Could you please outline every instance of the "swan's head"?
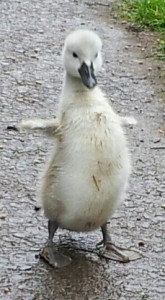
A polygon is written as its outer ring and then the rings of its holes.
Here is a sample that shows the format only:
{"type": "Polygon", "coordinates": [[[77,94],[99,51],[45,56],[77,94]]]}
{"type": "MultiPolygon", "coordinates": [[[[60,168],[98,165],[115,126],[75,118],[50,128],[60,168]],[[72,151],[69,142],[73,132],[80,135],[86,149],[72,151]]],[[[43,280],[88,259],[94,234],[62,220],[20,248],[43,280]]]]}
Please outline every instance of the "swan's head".
{"type": "Polygon", "coordinates": [[[86,87],[90,89],[95,87],[97,83],[96,77],[96,73],[100,70],[102,64],[102,60],[101,53],[102,43],[100,39],[96,33],[88,30],[81,29],[75,31],[68,35],[65,42],[63,52],[63,63],[67,73],[71,76],[78,78],[80,78],[82,82],[86,87]]]}

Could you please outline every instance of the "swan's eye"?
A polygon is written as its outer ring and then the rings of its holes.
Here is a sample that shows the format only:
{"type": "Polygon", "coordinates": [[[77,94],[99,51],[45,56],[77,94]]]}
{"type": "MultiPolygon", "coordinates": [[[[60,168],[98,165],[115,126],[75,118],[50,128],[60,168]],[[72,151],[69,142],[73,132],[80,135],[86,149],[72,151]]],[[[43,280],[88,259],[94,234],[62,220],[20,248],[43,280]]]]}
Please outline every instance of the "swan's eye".
{"type": "Polygon", "coordinates": [[[74,58],[78,58],[78,56],[74,51],[72,54],[74,58]]]}
{"type": "Polygon", "coordinates": [[[96,53],[95,56],[96,59],[98,57],[98,53],[96,53]]]}

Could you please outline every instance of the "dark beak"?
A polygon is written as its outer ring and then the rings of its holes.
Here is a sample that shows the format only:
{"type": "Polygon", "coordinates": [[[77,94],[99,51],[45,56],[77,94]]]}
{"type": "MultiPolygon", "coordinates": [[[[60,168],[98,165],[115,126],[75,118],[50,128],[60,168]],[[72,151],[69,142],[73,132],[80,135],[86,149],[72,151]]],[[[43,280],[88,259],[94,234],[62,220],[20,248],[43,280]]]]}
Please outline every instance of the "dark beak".
{"type": "Polygon", "coordinates": [[[89,67],[83,62],[79,70],[79,73],[81,77],[83,84],[90,89],[94,88],[97,84],[97,82],[96,78],[94,74],[93,64],[91,63],[90,67],[89,67]]]}

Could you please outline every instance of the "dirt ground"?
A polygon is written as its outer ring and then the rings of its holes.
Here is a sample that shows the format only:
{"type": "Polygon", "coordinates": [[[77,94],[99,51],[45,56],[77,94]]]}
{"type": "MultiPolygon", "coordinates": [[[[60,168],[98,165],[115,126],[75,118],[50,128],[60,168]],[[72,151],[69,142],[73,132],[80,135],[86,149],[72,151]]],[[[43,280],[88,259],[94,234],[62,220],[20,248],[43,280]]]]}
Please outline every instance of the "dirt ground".
{"type": "MultiPolygon", "coordinates": [[[[94,1],[14,0],[0,0],[0,163],[1,167],[0,174],[0,299],[7,300],[106,300],[138,300],[142,299],[157,300],[165,300],[165,171],[165,158],[164,123],[165,115],[163,99],[163,78],[158,78],[157,70],[161,68],[160,62],[155,62],[151,59],[146,59],[137,39],[129,32],[117,25],[116,21],[109,17],[108,7],[103,5],[91,5],[94,1]],[[127,130],[132,157],[133,170],[125,202],[115,214],[109,227],[114,241],[124,247],[133,247],[141,251],[145,255],[142,259],[126,264],[122,264],[101,259],[94,253],[81,251],[81,248],[95,250],[95,244],[101,240],[100,230],[86,235],[60,231],[55,239],[63,251],[70,254],[73,259],[72,265],[60,270],[55,270],[42,261],[38,259],[37,254],[47,238],[47,222],[43,215],[34,211],[36,185],[38,180],[38,174],[47,158],[50,142],[36,135],[15,132],[6,128],[29,116],[47,118],[56,114],[55,105],[60,93],[63,74],[60,57],[63,42],[68,32],[79,27],[86,27],[97,31],[103,40],[104,67],[98,79],[100,85],[111,100],[114,108],[123,115],[130,115],[136,117],[138,125],[127,130]]],[[[97,1],[105,5],[109,1],[97,1]]]]}

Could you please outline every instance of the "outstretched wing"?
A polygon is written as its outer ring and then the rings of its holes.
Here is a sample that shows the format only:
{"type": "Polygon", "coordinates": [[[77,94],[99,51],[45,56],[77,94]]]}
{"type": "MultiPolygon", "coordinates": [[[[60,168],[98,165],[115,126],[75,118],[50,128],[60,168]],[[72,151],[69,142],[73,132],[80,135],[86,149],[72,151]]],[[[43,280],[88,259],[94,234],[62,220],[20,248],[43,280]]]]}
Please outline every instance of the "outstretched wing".
{"type": "Polygon", "coordinates": [[[60,125],[57,119],[43,120],[45,119],[25,119],[27,120],[22,120],[21,123],[18,124],[18,128],[20,129],[24,129],[30,131],[38,131],[45,135],[49,136],[50,137],[55,137],[59,134],[60,130],[60,125]]]}

